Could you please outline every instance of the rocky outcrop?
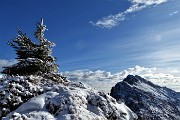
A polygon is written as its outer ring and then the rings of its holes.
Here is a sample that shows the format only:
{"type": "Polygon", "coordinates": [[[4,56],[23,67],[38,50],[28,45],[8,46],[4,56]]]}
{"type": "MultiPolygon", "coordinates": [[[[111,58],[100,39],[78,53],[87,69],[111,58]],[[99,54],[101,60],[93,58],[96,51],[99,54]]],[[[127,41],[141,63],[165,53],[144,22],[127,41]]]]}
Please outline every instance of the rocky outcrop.
{"type": "Polygon", "coordinates": [[[180,93],[174,91],[165,87],[161,87],[157,85],[156,85],[149,81],[144,79],[139,76],[128,75],[123,81],[118,83],[113,87],[112,87],[110,95],[120,102],[125,102],[126,105],[133,111],[138,115],[138,119],[143,120],[180,120],[180,93]]]}

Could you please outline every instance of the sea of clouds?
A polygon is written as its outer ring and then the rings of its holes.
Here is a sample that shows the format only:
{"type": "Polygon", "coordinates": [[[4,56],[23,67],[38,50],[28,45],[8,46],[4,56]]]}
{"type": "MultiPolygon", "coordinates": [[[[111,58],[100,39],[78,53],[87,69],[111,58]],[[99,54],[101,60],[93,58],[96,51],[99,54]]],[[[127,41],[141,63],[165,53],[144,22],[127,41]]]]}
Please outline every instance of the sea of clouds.
{"type": "Polygon", "coordinates": [[[64,75],[68,77],[68,79],[72,80],[73,81],[81,82],[85,83],[94,88],[100,90],[107,92],[110,92],[111,88],[118,82],[122,81],[126,76],[130,74],[133,75],[138,75],[154,83],[164,87],[165,86],[170,88],[176,91],[180,91],[180,77],[178,76],[173,76],[175,75],[159,72],[159,71],[156,67],[148,68],[143,67],[139,66],[135,66],[134,68],[129,68],[120,72],[116,73],[113,74],[113,73],[100,70],[95,71],[87,70],[89,69],[82,70],[68,71],[61,73],[64,75]]]}

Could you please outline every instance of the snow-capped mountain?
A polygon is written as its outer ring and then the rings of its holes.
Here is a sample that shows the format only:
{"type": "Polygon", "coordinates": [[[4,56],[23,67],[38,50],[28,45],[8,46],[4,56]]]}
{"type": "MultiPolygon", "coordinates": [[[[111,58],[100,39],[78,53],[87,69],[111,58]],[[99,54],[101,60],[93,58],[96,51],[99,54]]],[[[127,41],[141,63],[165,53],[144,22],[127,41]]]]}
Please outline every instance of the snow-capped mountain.
{"type": "Polygon", "coordinates": [[[31,76],[29,77],[16,77],[1,79],[0,96],[2,104],[0,104],[1,110],[0,115],[3,120],[108,120],[133,120],[138,118],[124,103],[117,103],[115,99],[108,95],[102,92],[97,91],[88,86],[87,86],[80,82],[78,83],[71,82],[67,80],[63,83],[54,85],[56,84],[50,83],[46,84],[47,79],[40,77],[31,76]]]}
{"type": "Polygon", "coordinates": [[[124,101],[126,105],[133,111],[138,115],[138,119],[143,120],[180,120],[180,93],[174,91],[168,88],[159,86],[154,84],[151,82],[138,76],[128,75],[123,81],[118,83],[113,87],[112,87],[110,95],[120,102],[124,101]]]}

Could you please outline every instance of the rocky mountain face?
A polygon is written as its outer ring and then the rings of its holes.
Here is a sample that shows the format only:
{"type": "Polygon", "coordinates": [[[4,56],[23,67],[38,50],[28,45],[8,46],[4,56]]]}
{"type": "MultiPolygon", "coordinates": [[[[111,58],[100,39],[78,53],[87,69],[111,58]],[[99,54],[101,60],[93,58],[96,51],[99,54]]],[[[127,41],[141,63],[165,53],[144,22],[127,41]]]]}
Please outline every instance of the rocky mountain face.
{"type": "Polygon", "coordinates": [[[118,83],[113,87],[112,87],[110,95],[120,102],[125,102],[126,105],[134,112],[138,115],[138,119],[141,120],[180,120],[180,93],[174,91],[165,87],[161,87],[157,85],[156,85],[149,81],[138,76],[128,75],[123,81],[118,83]]]}

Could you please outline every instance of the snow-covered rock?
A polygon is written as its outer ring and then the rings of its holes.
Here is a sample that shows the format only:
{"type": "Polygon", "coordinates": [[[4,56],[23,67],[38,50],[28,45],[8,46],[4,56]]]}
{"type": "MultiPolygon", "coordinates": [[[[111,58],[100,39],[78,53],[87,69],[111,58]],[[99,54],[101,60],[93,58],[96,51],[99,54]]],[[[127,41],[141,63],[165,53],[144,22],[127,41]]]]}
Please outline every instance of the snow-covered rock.
{"type": "Polygon", "coordinates": [[[19,76],[15,77],[6,77],[1,79],[0,84],[0,119],[3,116],[5,116],[10,112],[14,110],[22,104],[27,101],[31,98],[38,95],[43,93],[43,88],[41,86],[34,84],[41,79],[37,78],[39,77],[28,76],[26,77],[19,76]]]}
{"type": "Polygon", "coordinates": [[[10,113],[5,117],[4,116],[3,120],[25,120],[23,119],[30,120],[108,120],[132,120],[137,119],[137,116],[123,103],[120,104],[116,102],[116,100],[110,96],[102,92],[99,92],[81,83],[77,83],[69,82],[68,84],[64,85],[63,84],[55,85],[47,87],[44,87],[44,94],[42,94],[32,98],[10,113]]]}
{"type": "Polygon", "coordinates": [[[118,83],[113,87],[112,87],[110,95],[120,102],[122,101],[133,111],[138,115],[138,119],[143,120],[180,120],[180,93],[174,91],[165,87],[161,87],[152,83],[153,82],[148,81],[144,79],[139,76],[128,75],[123,81],[118,83]]]}

